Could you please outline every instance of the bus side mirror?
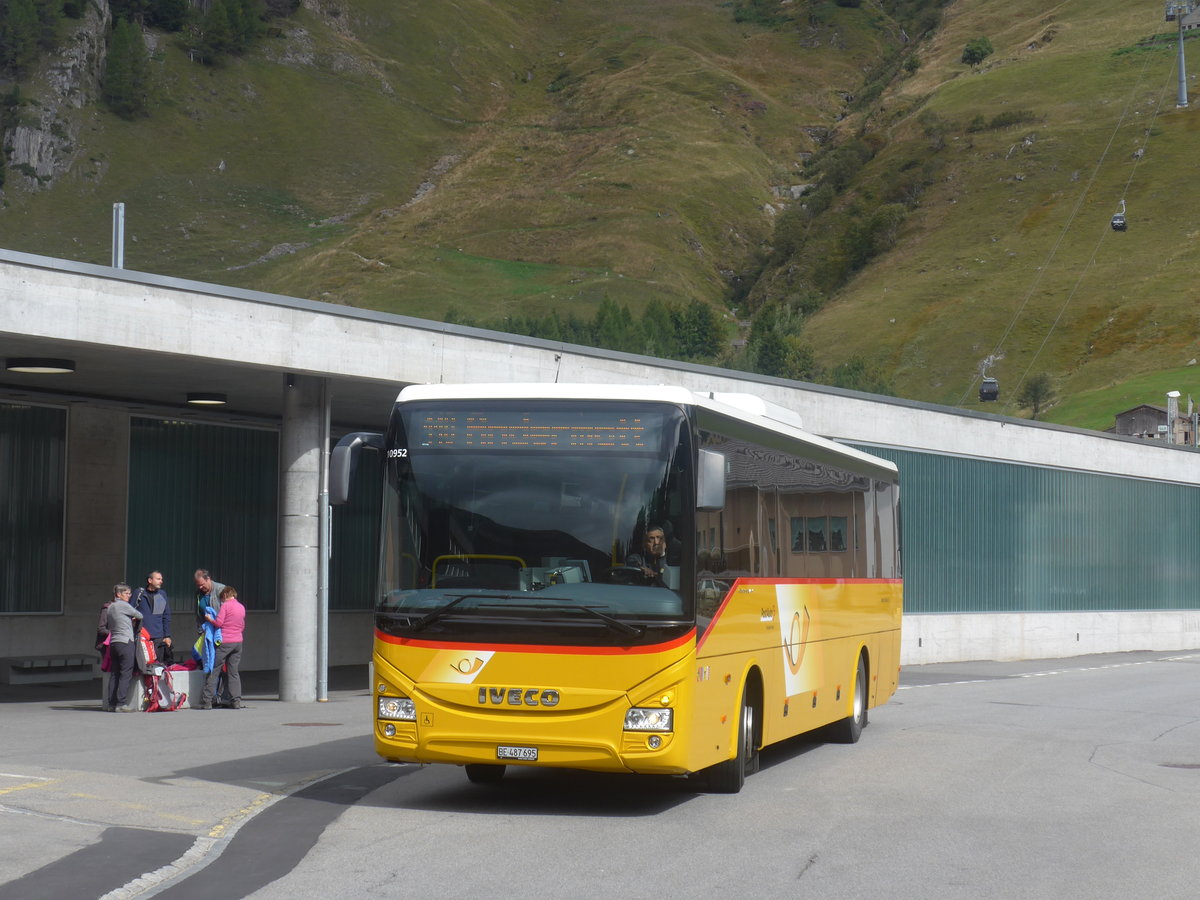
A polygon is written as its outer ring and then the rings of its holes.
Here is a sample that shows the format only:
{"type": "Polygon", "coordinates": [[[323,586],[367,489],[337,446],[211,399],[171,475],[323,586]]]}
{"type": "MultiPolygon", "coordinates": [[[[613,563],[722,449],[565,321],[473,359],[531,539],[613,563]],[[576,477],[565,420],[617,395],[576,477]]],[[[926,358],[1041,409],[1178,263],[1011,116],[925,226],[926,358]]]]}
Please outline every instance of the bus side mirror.
{"type": "Polygon", "coordinates": [[[724,508],[725,502],[725,458],[723,454],[715,451],[700,449],[698,453],[697,464],[697,509],[701,511],[716,511],[724,508]]]}
{"type": "Polygon", "coordinates": [[[357,463],[359,450],[364,446],[380,451],[384,448],[382,434],[365,432],[354,432],[346,435],[338,441],[331,454],[329,477],[329,501],[331,505],[342,505],[348,501],[353,476],[357,463]]]}

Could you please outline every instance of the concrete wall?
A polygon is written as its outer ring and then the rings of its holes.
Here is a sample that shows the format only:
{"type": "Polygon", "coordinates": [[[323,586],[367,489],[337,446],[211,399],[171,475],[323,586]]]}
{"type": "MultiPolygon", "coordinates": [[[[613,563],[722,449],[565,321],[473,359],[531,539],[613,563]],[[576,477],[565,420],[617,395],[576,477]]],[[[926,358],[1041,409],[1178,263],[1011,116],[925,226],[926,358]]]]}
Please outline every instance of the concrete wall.
{"type": "Polygon", "coordinates": [[[1091,654],[1150,650],[1163,651],[1200,649],[1200,611],[1175,611],[977,614],[921,614],[904,616],[902,629],[902,666],[984,659],[1011,660],[1067,657],[1091,654]]]}

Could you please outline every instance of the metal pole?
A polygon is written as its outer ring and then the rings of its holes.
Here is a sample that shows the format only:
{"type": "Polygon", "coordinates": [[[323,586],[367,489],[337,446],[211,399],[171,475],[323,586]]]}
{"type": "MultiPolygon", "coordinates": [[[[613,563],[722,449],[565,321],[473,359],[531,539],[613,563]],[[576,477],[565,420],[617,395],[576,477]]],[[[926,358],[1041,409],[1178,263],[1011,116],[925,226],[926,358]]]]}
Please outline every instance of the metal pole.
{"type": "Polygon", "coordinates": [[[125,207],[124,203],[119,202],[113,204],[112,221],[112,248],[111,265],[115,268],[123,268],[124,262],[124,229],[125,207]]]}
{"type": "Polygon", "coordinates": [[[331,419],[331,390],[328,378],[322,378],[320,392],[320,490],[318,502],[319,533],[318,592],[319,625],[318,630],[318,679],[316,687],[316,698],[318,702],[328,701],[328,651],[330,563],[332,552],[332,519],[329,496],[330,425],[331,419]]]}
{"type": "Polygon", "coordinates": [[[1177,108],[1188,107],[1187,85],[1185,59],[1183,21],[1187,10],[1191,4],[1186,4],[1178,11],[1178,93],[1177,108]]]}

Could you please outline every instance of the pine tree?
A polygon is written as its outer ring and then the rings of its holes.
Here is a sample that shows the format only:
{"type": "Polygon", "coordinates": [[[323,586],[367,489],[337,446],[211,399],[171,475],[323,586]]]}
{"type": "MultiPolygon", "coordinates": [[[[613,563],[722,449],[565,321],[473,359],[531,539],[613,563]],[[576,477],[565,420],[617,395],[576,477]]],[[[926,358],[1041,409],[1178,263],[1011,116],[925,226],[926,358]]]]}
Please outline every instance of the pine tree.
{"type": "Polygon", "coordinates": [[[593,323],[594,337],[592,342],[593,346],[622,351],[633,351],[636,344],[636,330],[627,306],[618,306],[611,298],[605,297],[599,307],[593,323]]]}
{"type": "Polygon", "coordinates": [[[266,10],[263,0],[227,0],[227,9],[229,14],[235,52],[243,52],[251,47],[265,32],[265,20],[266,10]]]}
{"type": "Polygon", "coordinates": [[[0,26],[0,60],[6,70],[18,76],[26,73],[37,60],[40,29],[37,9],[33,0],[9,0],[7,12],[0,26]]]}
{"type": "Polygon", "coordinates": [[[167,31],[176,32],[182,30],[189,20],[190,8],[189,0],[151,0],[146,12],[146,23],[167,31]]]}
{"type": "Polygon", "coordinates": [[[36,7],[39,29],[38,41],[40,49],[45,50],[53,49],[58,44],[58,33],[63,17],[63,0],[37,0],[36,7]]]}
{"type": "Polygon", "coordinates": [[[198,52],[203,62],[211,65],[234,48],[234,36],[226,4],[221,0],[214,0],[201,24],[201,37],[198,52]]]}
{"type": "Polygon", "coordinates": [[[113,30],[102,88],[102,97],[109,107],[122,118],[130,119],[146,114],[148,107],[149,67],[148,57],[140,28],[128,20],[119,20],[113,30]]]}
{"type": "Polygon", "coordinates": [[[751,370],[761,374],[790,379],[812,381],[817,380],[819,372],[811,346],[801,339],[803,316],[795,310],[775,303],[761,308],[754,318],[747,346],[747,362],[751,370]]]}
{"type": "Polygon", "coordinates": [[[119,19],[123,19],[140,24],[144,23],[150,0],[109,0],[110,8],[114,23],[119,19]]]}
{"type": "Polygon", "coordinates": [[[712,359],[720,354],[722,342],[722,332],[720,320],[716,311],[712,306],[700,300],[692,300],[679,314],[679,338],[678,357],[685,360],[712,359]]]}
{"type": "Polygon", "coordinates": [[[678,337],[670,311],[658,299],[652,299],[647,305],[642,315],[639,327],[640,334],[643,345],[635,351],[647,355],[668,358],[675,358],[679,351],[678,337]]]}

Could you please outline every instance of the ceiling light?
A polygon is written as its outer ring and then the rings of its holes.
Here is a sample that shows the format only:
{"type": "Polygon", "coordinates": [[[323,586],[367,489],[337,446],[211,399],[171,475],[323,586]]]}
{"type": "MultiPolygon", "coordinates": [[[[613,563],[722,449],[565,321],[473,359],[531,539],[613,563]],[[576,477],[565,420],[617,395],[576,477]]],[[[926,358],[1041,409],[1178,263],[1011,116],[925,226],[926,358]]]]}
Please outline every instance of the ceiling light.
{"type": "Polygon", "coordinates": [[[223,393],[199,392],[192,392],[187,394],[187,403],[192,405],[211,406],[217,406],[227,404],[227,395],[223,393]]]}
{"type": "Polygon", "coordinates": [[[76,364],[73,360],[58,358],[31,358],[6,358],[6,367],[7,371],[35,374],[57,374],[74,373],[76,364]]]}

